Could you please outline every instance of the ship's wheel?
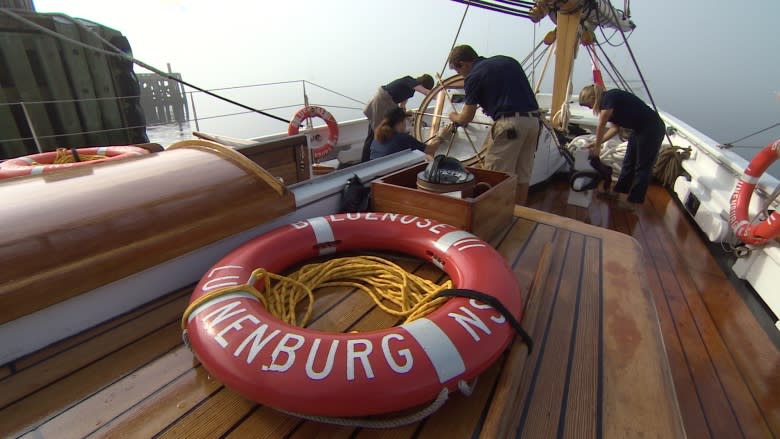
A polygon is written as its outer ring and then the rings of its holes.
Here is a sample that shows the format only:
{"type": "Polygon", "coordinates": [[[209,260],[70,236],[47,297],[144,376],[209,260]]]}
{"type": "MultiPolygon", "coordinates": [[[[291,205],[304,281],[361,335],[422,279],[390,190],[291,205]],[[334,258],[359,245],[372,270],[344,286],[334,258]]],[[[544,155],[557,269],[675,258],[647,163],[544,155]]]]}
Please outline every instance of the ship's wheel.
{"type": "MultiPolygon", "coordinates": [[[[414,135],[419,141],[424,142],[430,141],[449,121],[448,116],[450,112],[455,111],[460,112],[464,106],[465,94],[463,76],[455,75],[440,82],[423,100],[414,118],[414,135]]],[[[465,127],[460,127],[452,139],[447,138],[438,149],[436,154],[442,154],[456,158],[469,167],[483,162],[486,149],[485,141],[488,137],[493,124],[491,119],[478,109],[473,121],[465,127]]]]}

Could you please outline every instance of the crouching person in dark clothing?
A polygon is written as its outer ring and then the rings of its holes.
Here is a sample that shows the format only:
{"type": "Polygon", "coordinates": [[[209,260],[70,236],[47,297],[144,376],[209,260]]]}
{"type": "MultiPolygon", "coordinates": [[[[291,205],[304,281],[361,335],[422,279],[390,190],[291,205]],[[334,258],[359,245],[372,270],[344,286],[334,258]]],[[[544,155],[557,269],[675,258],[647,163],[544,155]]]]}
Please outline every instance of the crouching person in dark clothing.
{"type": "Polygon", "coordinates": [[[442,142],[452,136],[454,128],[450,125],[441,130],[437,136],[426,144],[422,143],[412,136],[406,133],[406,111],[398,107],[388,111],[374,132],[373,140],[370,146],[370,159],[372,160],[401,151],[410,149],[422,151],[429,155],[433,155],[442,142]]]}
{"type": "Polygon", "coordinates": [[[387,84],[380,87],[375,95],[368,103],[363,111],[367,118],[369,123],[368,132],[362,153],[361,162],[369,161],[370,151],[370,147],[374,138],[374,131],[379,125],[386,114],[391,110],[395,108],[405,108],[407,102],[417,91],[426,96],[434,85],[433,78],[429,75],[425,74],[415,79],[409,76],[397,79],[387,84]]]}
{"type": "Polygon", "coordinates": [[[614,187],[614,192],[628,194],[626,203],[620,203],[621,207],[632,210],[639,204],[643,203],[651,180],[653,167],[659,152],[665,133],[665,126],[658,113],[648,106],[640,99],[631,93],[617,89],[605,91],[601,86],[590,85],[583,88],[579,96],[580,105],[591,108],[598,117],[595,142],[591,146],[591,153],[598,158],[603,143],[616,135],[622,127],[632,129],[620,175],[614,187]],[[607,122],[612,125],[607,129],[607,122]]]}

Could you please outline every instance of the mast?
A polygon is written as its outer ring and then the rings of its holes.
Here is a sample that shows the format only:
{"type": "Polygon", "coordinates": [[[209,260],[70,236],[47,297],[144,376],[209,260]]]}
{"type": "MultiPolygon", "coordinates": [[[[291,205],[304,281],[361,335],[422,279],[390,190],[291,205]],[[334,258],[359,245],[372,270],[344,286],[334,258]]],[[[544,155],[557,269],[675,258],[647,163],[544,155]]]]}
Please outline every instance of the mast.
{"type": "Polygon", "coordinates": [[[583,44],[592,44],[595,39],[592,31],[598,26],[604,26],[629,30],[634,28],[634,24],[625,15],[621,18],[617,17],[609,0],[536,0],[535,5],[529,11],[529,18],[535,23],[541,21],[547,14],[558,27],[552,31],[553,39],[546,38],[546,43],[556,42],[553,87],[551,109],[551,122],[554,128],[560,130],[565,130],[568,123],[568,99],[571,92],[570,87],[572,79],[573,68],[578,49],[578,43],[581,39],[583,44]]]}

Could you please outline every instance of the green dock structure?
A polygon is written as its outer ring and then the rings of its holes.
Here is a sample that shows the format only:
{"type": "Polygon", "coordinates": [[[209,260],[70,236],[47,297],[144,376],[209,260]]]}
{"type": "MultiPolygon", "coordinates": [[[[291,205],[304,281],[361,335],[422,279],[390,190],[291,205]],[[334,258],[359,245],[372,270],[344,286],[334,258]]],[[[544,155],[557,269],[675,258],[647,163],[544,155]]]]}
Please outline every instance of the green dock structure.
{"type": "MultiPolygon", "coordinates": [[[[131,62],[123,58],[109,55],[83,47],[45,33],[4,14],[0,14],[0,160],[63,147],[122,145],[147,142],[146,122],[140,102],[140,87],[131,62]]],[[[0,7],[11,8],[24,18],[73,40],[106,50],[114,50],[100,39],[98,35],[126,53],[131,53],[130,42],[118,31],[80,18],[77,23],[55,14],[36,14],[31,0],[0,0],[0,7]]]]}

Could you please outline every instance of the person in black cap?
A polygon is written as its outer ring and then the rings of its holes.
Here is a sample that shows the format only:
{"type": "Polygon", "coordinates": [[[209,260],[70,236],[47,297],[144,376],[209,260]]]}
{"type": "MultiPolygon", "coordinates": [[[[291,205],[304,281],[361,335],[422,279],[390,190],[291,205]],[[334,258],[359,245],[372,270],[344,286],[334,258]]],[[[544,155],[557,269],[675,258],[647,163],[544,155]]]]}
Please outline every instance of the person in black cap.
{"type": "Polygon", "coordinates": [[[448,125],[443,128],[436,137],[426,144],[422,143],[406,132],[406,113],[404,109],[397,107],[387,112],[384,117],[375,130],[373,140],[370,146],[370,160],[372,160],[405,150],[410,149],[422,151],[429,155],[434,154],[439,145],[449,136],[453,135],[453,125],[448,125]]]}
{"type": "Polygon", "coordinates": [[[473,120],[477,106],[481,106],[484,113],[495,121],[491,130],[485,158],[485,168],[493,170],[517,174],[516,204],[524,205],[526,201],[541,124],[537,101],[523,69],[515,59],[501,55],[488,58],[478,56],[474,49],[467,45],[453,47],[448,59],[449,67],[465,77],[465,105],[460,113],[454,112],[449,115],[450,120],[458,125],[464,126],[473,120]]]}
{"type": "Polygon", "coordinates": [[[370,149],[374,136],[374,131],[379,125],[386,114],[391,110],[395,108],[405,108],[406,102],[417,92],[427,95],[434,86],[433,78],[430,75],[424,74],[415,79],[410,76],[402,77],[380,87],[378,91],[365,107],[363,111],[369,121],[368,134],[365,140],[361,160],[363,162],[368,161],[370,156],[370,149]]]}

